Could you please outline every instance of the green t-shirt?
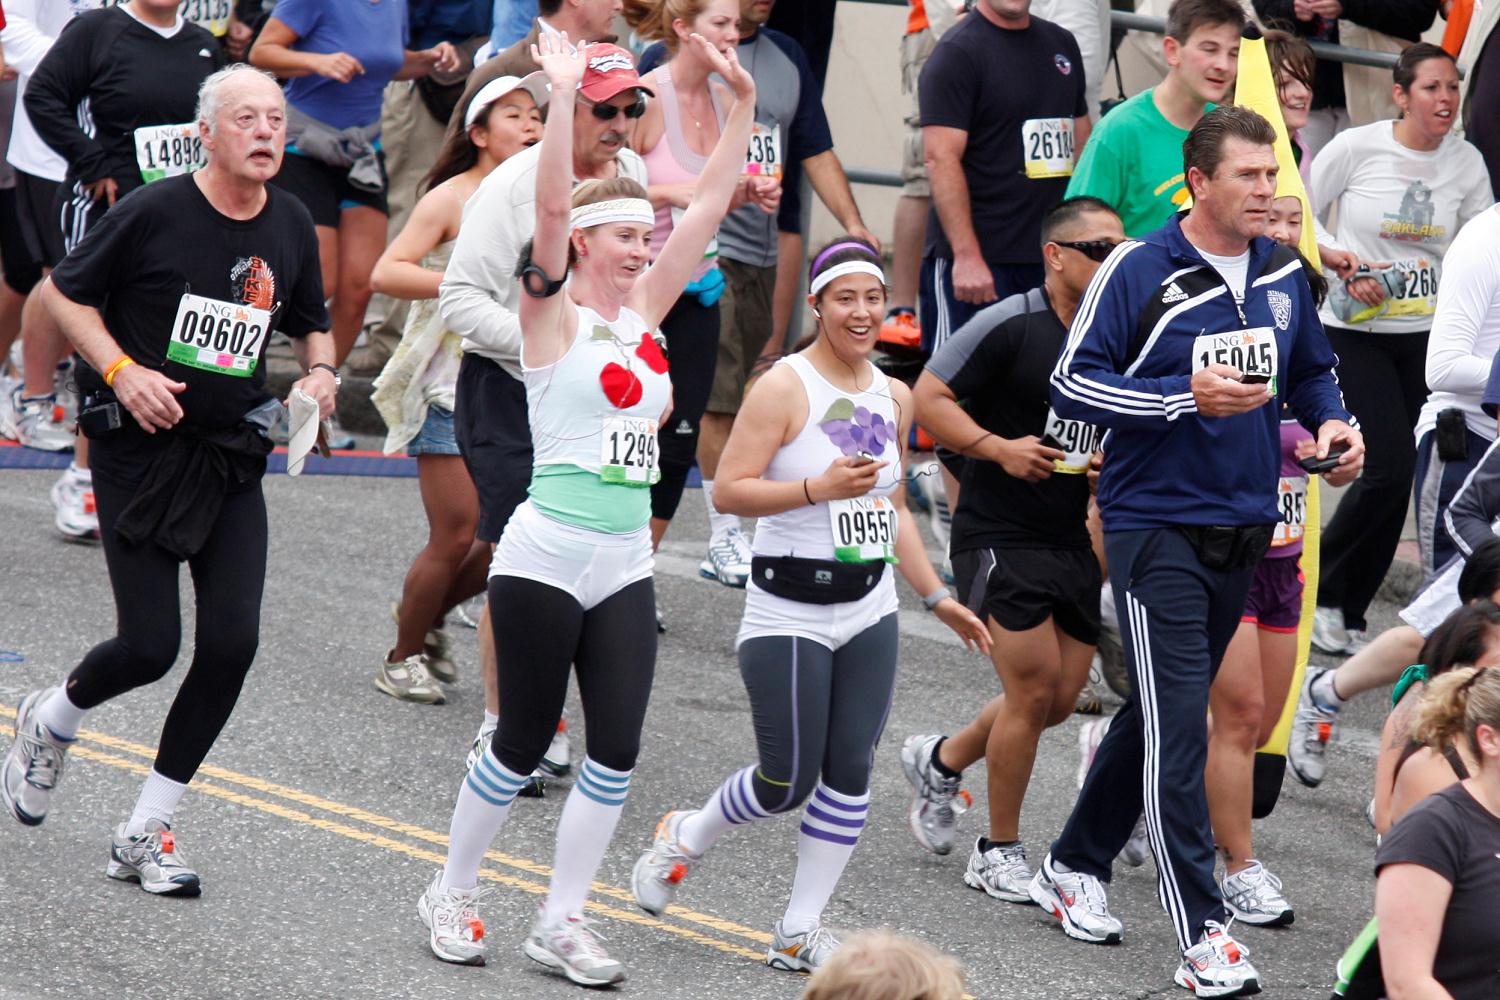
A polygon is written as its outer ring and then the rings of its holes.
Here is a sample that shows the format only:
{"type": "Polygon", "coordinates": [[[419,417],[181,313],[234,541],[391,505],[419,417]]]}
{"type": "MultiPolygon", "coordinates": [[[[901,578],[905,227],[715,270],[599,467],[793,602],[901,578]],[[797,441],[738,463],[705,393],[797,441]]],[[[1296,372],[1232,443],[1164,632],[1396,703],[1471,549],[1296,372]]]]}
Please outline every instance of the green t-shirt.
{"type": "Polygon", "coordinates": [[[1085,195],[1096,197],[1113,206],[1121,217],[1125,233],[1133,238],[1159,228],[1186,203],[1188,192],[1184,179],[1182,146],[1189,132],[1170,123],[1154,105],[1152,88],[1130,98],[1099,120],[1088,140],[1067,187],[1066,197],[1085,195]]]}

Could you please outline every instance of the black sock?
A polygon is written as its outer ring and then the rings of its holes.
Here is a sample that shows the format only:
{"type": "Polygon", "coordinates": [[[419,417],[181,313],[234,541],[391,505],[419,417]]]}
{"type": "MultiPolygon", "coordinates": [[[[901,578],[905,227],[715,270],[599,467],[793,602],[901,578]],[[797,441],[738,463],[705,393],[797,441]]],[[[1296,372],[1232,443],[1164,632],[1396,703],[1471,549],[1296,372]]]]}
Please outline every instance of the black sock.
{"type": "Polygon", "coordinates": [[[984,837],[980,837],[978,843],[978,849],[981,854],[985,853],[995,847],[1007,848],[1016,846],[1020,844],[1019,840],[1003,841],[994,841],[984,837]]]}
{"type": "Polygon", "coordinates": [[[931,755],[931,762],[933,767],[941,776],[952,779],[957,778],[961,776],[961,772],[955,771],[943,764],[939,756],[940,750],[947,737],[942,737],[934,745],[931,755]]]}

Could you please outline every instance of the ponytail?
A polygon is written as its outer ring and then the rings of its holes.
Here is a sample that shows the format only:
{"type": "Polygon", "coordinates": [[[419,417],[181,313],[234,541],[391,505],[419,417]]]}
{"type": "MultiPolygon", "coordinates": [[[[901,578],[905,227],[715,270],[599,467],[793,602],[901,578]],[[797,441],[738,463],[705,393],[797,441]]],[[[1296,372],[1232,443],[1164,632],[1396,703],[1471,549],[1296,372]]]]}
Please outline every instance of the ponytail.
{"type": "Polygon", "coordinates": [[[1466,735],[1470,750],[1480,758],[1476,732],[1481,724],[1500,729],[1500,669],[1465,667],[1452,670],[1433,679],[1428,685],[1416,710],[1413,733],[1416,740],[1438,749],[1456,742],[1460,735],[1466,735]]]}

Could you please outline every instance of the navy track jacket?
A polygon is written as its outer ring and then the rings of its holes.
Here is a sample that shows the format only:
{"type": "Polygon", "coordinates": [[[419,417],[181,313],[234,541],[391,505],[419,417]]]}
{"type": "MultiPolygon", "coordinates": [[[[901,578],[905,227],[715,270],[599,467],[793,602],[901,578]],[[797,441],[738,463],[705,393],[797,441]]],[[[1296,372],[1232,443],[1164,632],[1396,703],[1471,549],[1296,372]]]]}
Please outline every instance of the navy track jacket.
{"type": "Polygon", "coordinates": [[[1297,419],[1313,433],[1327,419],[1355,422],[1345,408],[1333,369],[1337,360],[1323,331],[1298,253],[1263,236],[1252,240],[1244,303],[1238,306],[1226,282],[1186,239],[1177,215],[1159,230],[1120,244],[1099,269],[1079,305],[1066,345],[1052,376],[1052,405],[1059,415],[1108,427],[1098,499],[1106,531],[1121,531],[1180,525],[1256,525],[1278,521],[1279,403],[1288,403],[1297,419]],[[1250,333],[1220,341],[1216,359],[1244,370],[1255,365],[1238,352],[1222,353],[1223,344],[1259,341],[1258,356],[1263,367],[1274,338],[1276,400],[1251,412],[1228,417],[1199,416],[1189,382],[1214,334],[1250,333]]]}

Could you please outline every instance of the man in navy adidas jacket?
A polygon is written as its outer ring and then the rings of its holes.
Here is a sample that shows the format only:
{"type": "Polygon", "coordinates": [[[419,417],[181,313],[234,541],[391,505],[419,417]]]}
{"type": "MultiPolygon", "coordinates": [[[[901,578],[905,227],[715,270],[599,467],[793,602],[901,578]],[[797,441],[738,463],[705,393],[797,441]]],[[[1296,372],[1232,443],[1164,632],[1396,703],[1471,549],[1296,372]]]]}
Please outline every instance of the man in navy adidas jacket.
{"type": "Polygon", "coordinates": [[[1298,254],[1262,236],[1275,189],[1274,131],[1262,117],[1244,108],[1224,106],[1204,116],[1184,144],[1184,166],[1194,205],[1160,230],[1118,247],[1091,281],[1052,377],[1052,403],[1058,414],[1108,427],[1098,494],[1109,566],[1135,691],[1100,746],[1072,816],[1036,874],[1030,893],[1075,939],[1118,942],[1123,927],[1108,913],[1103,884],[1143,810],[1159,874],[1159,895],[1173,921],[1183,958],[1175,981],[1201,995],[1244,996],[1260,989],[1259,975],[1227,932],[1225,904],[1214,878],[1214,849],[1204,789],[1209,686],[1242,611],[1252,575],[1278,518],[1279,406],[1284,402],[1317,437],[1317,455],[1348,446],[1327,479],[1336,486],[1354,479],[1363,464],[1363,445],[1332,374],[1335,358],[1322,330],[1298,254]]]}

